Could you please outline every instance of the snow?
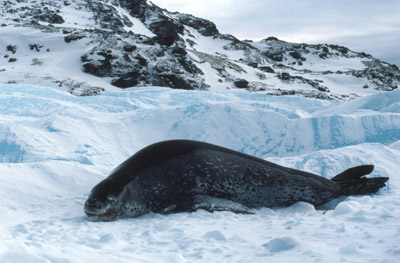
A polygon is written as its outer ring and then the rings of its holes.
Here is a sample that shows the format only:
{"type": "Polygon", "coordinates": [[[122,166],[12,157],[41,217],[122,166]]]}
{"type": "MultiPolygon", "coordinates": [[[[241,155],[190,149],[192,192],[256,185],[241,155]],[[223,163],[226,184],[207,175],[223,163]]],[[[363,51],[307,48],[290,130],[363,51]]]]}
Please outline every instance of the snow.
{"type": "Polygon", "coordinates": [[[290,96],[281,97],[244,91],[216,92],[171,90],[157,87],[147,87],[105,92],[101,96],[77,97],[66,92],[40,86],[0,84],[0,215],[0,262],[229,262],[400,262],[400,178],[397,173],[400,168],[400,91],[373,94],[348,102],[334,102],[290,96]],[[201,210],[191,213],[180,213],[163,215],[151,213],[135,218],[118,220],[113,222],[91,222],[84,216],[83,205],[91,189],[122,161],[146,145],[162,140],[174,138],[194,139],[214,143],[263,158],[287,166],[316,173],[329,178],[352,166],[363,164],[375,164],[375,170],[371,176],[389,176],[388,186],[371,196],[355,196],[334,200],[318,210],[309,204],[300,202],[285,208],[258,208],[253,215],[224,212],[211,213],[201,210]]]}
{"type": "Polygon", "coordinates": [[[240,50],[230,50],[223,48],[231,43],[231,41],[219,38],[210,37],[201,35],[198,31],[191,27],[185,26],[185,30],[187,31],[187,38],[195,42],[197,44],[193,48],[194,50],[212,55],[215,55],[224,57],[228,57],[232,60],[239,60],[240,58],[244,59],[244,51],[240,50]]]}
{"type": "Polygon", "coordinates": [[[146,35],[144,36],[152,37],[157,36],[149,30],[138,18],[133,17],[124,9],[119,6],[114,6],[116,5],[108,4],[117,10],[121,17],[127,17],[129,21],[133,24],[131,27],[129,27],[125,25],[125,30],[128,32],[133,32],[137,34],[146,35]]]}
{"type": "Polygon", "coordinates": [[[237,88],[234,84],[235,80],[243,79],[249,82],[248,90],[276,94],[296,93],[309,97],[322,97],[345,100],[372,94],[379,90],[393,90],[398,86],[398,70],[390,65],[365,54],[351,51],[346,48],[333,45],[314,45],[290,43],[272,39],[256,42],[240,41],[230,35],[215,34],[207,37],[199,32],[202,22],[193,17],[192,26],[183,25],[180,13],[172,13],[157,7],[147,1],[148,7],[143,6],[145,15],[139,18],[128,8],[116,1],[87,1],[83,0],[61,1],[14,0],[5,2],[1,5],[0,28],[0,83],[31,84],[57,88],[71,92],[76,95],[98,94],[105,90],[113,91],[117,88],[110,83],[126,86],[127,74],[134,72],[146,71],[137,82],[131,80],[132,85],[149,85],[153,83],[160,83],[176,88],[181,86],[171,82],[159,81],[158,70],[168,75],[184,72],[190,75],[184,78],[184,83],[200,82],[192,88],[204,89],[208,86],[211,91],[229,91],[237,88]],[[164,38],[148,39],[155,37],[155,32],[162,32],[169,29],[158,30],[156,24],[166,19],[179,27],[184,27],[180,40],[170,47],[158,44],[164,38]],[[271,60],[266,53],[284,51],[283,61],[279,62],[271,60]],[[103,71],[97,71],[95,66],[110,61],[111,66],[103,71]],[[178,63],[176,51],[183,52],[175,47],[183,48],[188,52],[187,56],[180,57],[178,63]],[[191,66],[192,62],[205,74],[198,72],[191,66]],[[17,46],[17,52],[8,49],[8,45],[17,46]],[[137,66],[126,67],[127,63],[132,63],[137,66]],[[34,49],[28,45],[38,45],[34,49]],[[113,32],[112,37],[106,37],[113,32]]]}
{"type": "MultiPolygon", "coordinates": [[[[302,54],[300,55],[306,59],[302,61],[302,65],[296,64],[297,60],[290,56],[285,57],[285,64],[291,65],[294,68],[298,70],[310,70],[316,72],[322,72],[328,70],[333,72],[340,71],[364,70],[367,66],[362,61],[369,61],[366,58],[362,59],[356,57],[356,53],[352,51],[348,51],[347,57],[337,51],[330,50],[331,54],[329,55],[329,59],[321,59],[319,56],[320,52],[313,46],[309,46],[306,50],[310,53],[302,54]]],[[[293,48],[294,43],[280,43],[275,41],[270,43],[263,41],[259,41],[255,42],[249,42],[252,46],[262,51],[265,51],[271,48],[279,48],[288,49],[293,48]]],[[[328,50],[330,49],[326,47],[328,50]]]]}
{"type": "MultiPolygon", "coordinates": [[[[211,91],[225,91],[236,87],[232,82],[226,82],[226,80],[233,81],[239,79],[244,79],[267,90],[268,93],[272,90],[306,91],[311,92],[317,89],[300,79],[295,80],[283,81],[276,77],[276,74],[267,73],[250,66],[245,63],[251,56],[242,50],[231,50],[227,47],[232,42],[225,39],[202,36],[199,32],[190,27],[186,26],[186,37],[189,57],[193,60],[197,67],[201,69],[204,74],[205,83],[209,85],[211,91]],[[222,76],[220,71],[224,71],[226,75],[222,76]],[[192,47],[190,43],[196,43],[192,47]]],[[[306,59],[301,66],[295,63],[295,59],[289,56],[285,58],[285,63],[290,67],[274,68],[276,73],[288,73],[292,76],[302,77],[311,80],[317,81],[328,88],[331,94],[344,94],[348,95],[352,98],[376,93],[376,89],[364,88],[366,86],[373,86],[370,81],[365,78],[358,78],[350,74],[357,70],[362,70],[366,68],[365,63],[369,60],[356,57],[356,53],[349,51],[349,57],[340,56],[339,54],[333,55],[326,59],[322,59],[317,55],[312,53],[306,54],[302,54],[306,59]],[[332,72],[328,75],[326,71],[332,72]]],[[[251,42],[251,45],[261,51],[265,51],[267,47],[271,48],[272,46],[262,41],[260,42],[251,42]]],[[[265,60],[259,61],[258,66],[273,66],[270,61],[265,60]]],[[[279,47],[279,43],[275,43],[275,48],[279,47]]],[[[311,49],[315,52],[317,49],[311,49]]]]}
{"type": "Polygon", "coordinates": [[[64,41],[65,35],[61,32],[44,32],[39,29],[34,29],[26,27],[8,26],[6,27],[0,27],[0,48],[2,56],[5,54],[18,60],[12,63],[8,63],[8,59],[2,57],[0,63],[0,83],[19,83],[39,84],[65,90],[70,90],[74,87],[97,86],[104,87],[111,90],[117,89],[109,84],[106,80],[83,72],[80,59],[85,52],[91,49],[90,39],[86,38],[68,43],[64,41]],[[10,52],[4,52],[9,44],[17,46],[17,51],[14,55],[10,52]],[[29,47],[29,44],[35,44],[40,47],[38,51],[29,47]]]}
{"type": "Polygon", "coordinates": [[[59,10],[65,22],[60,25],[56,24],[54,25],[55,27],[74,28],[80,29],[89,28],[95,28],[96,26],[94,19],[92,18],[92,14],[89,13],[81,9],[77,8],[78,7],[73,5],[65,6],[66,5],[62,6],[61,10],[59,10]]]}

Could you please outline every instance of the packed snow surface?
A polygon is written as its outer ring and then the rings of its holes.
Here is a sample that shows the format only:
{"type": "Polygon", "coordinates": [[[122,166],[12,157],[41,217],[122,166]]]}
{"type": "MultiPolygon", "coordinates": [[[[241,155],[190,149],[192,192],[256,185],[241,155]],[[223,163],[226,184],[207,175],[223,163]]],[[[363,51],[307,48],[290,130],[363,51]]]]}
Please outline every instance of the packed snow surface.
{"type": "Polygon", "coordinates": [[[6,85],[0,84],[0,237],[0,262],[186,262],[400,262],[400,177],[400,90],[371,95],[349,102],[333,102],[290,96],[280,97],[242,91],[227,93],[171,90],[166,88],[148,87],[106,92],[97,97],[77,97],[55,89],[28,85],[6,85]],[[163,215],[151,213],[135,218],[118,220],[113,222],[91,222],[84,216],[83,205],[92,187],[108,175],[112,169],[141,148],[158,141],[178,138],[199,140],[221,145],[287,166],[315,173],[330,178],[350,167],[363,164],[375,164],[375,170],[370,176],[390,176],[389,185],[372,196],[353,196],[334,201],[318,209],[307,203],[299,203],[287,208],[259,208],[254,215],[235,214],[230,212],[211,213],[201,210],[191,213],[180,213],[163,215]]]}

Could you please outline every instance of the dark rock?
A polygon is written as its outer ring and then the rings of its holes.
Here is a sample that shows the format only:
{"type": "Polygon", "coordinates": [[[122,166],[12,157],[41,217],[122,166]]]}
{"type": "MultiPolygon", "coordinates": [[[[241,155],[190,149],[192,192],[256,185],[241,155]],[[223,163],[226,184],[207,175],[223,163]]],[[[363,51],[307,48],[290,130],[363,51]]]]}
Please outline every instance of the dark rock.
{"type": "Polygon", "coordinates": [[[104,60],[113,60],[117,58],[112,55],[112,51],[110,50],[106,50],[108,51],[102,51],[95,53],[98,55],[104,57],[104,60]]]}
{"type": "Polygon", "coordinates": [[[202,35],[207,36],[214,36],[220,33],[217,29],[216,25],[212,22],[208,20],[195,17],[191,15],[187,14],[180,14],[179,17],[179,22],[183,24],[194,28],[199,31],[202,35]]]}
{"type": "Polygon", "coordinates": [[[136,50],[137,48],[137,46],[130,44],[128,44],[124,46],[123,49],[125,52],[132,52],[136,50]]]}
{"type": "Polygon", "coordinates": [[[146,45],[155,45],[156,43],[156,41],[152,38],[147,38],[143,40],[142,43],[146,45]]]}
{"type": "Polygon", "coordinates": [[[11,62],[15,62],[18,60],[15,58],[9,58],[8,62],[13,63],[11,62]]]}
{"type": "Polygon", "coordinates": [[[83,68],[84,72],[92,74],[99,77],[103,77],[110,76],[112,71],[112,67],[110,61],[111,60],[101,60],[97,61],[90,62],[83,64],[83,68]]]}
{"type": "Polygon", "coordinates": [[[329,89],[325,87],[319,86],[317,89],[320,91],[325,92],[329,92],[329,89]]]}
{"type": "Polygon", "coordinates": [[[188,60],[183,58],[178,60],[179,64],[182,66],[185,71],[191,74],[195,74],[204,75],[203,71],[196,66],[191,60],[188,60]]]}
{"type": "Polygon", "coordinates": [[[258,67],[258,63],[249,61],[250,62],[246,62],[247,65],[251,67],[256,68],[258,67]]]}
{"type": "Polygon", "coordinates": [[[86,89],[78,96],[96,96],[102,94],[105,90],[104,88],[100,87],[91,87],[86,89]]]}
{"type": "Polygon", "coordinates": [[[81,58],[81,62],[85,62],[83,63],[88,62],[92,61],[93,60],[88,58],[90,57],[86,54],[84,55],[82,55],[81,58]]]}
{"type": "Polygon", "coordinates": [[[187,51],[183,48],[182,48],[177,45],[176,44],[172,50],[172,54],[180,56],[185,56],[187,55],[187,51]]]}
{"type": "Polygon", "coordinates": [[[323,81],[315,79],[313,80],[305,78],[301,76],[293,76],[288,73],[284,72],[280,74],[279,73],[277,77],[283,81],[284,82],[294,82],[306,84],[320,91],[327,92],[329,92],[329,89],[321,84],[323,81]]]}
{"type": "Polygon", "coordinates": [[[280,74],[279,73],[278,78],[280,78],[282,80],[286,80],[286,81],[291,79],[291,77],[289,73],[284,72],[280,74]]]}
{"type": "Polygon", "coordinates": [[[124,74],[120,77],[111,81],[111,84],[117,87],[122,88],[127,88],[136,86],[139,82],[139,78],[140,76],[139,72],[130,72],[126,74],[124,74]]]}
{"type": "Polygon", "coordinates": [[[192,40],[190,39],[186,39],[186,41],[192,48],[198,44],[196,43],[192,40]]]}
{"type": "Polygon", "coordinates": [[[294,59],[298,59],[298,60],[302,59],[302,57],[300,53],[296,51],[291,51],[293,52],[289,52],[289,55],[293,57],[294,59]]]}
{"type": "Polygon", "coordinates": [[[221,39],[230,40],[228,41],[236,42],[237,40],[237,38],[230,34],[223,34],[219,36],[221,39]]]}
{"type": "Polygon", "coordinates": [[[156,54],[157,57],[160,58],[165,56],[165,54],[164,50],[159,50],[156,54]]]}
{"type": "Polygon", "coordinates": [[[33,17],[33,18],[43,22],[46,22],[52,24],[61,24],[65,22],[65,20],[58,14],[54,11],[49,9],[49,8],[46,7],[41,10],[38,11],[33,17]]]}
{"type": "Polygon", "coordinates": [[[34,44],[29,44],[30,51],[31,50],[37,50],[35,51],[40,52],[40,50],[43,46],[42,45],[34,44]]]}
{"type": "Polygon", "coordinates": [[[7,44],[6,51],[13,52],[11,53],[15,54],[17,50],[17,46],[15,45],[10,45],[12,44],[8,45],[7,44]]]}
{"type": "Polygon", "coordinates": [[[159,75],[153,80],[153,85],[158,86],[164,86],[176,89],[181,89],[190,90],[194,89],[190,82],[183,76],[175,74],[165,73],[163,73],[159,75]]]}
{"type": "Polygon", "coordinates": [[[267,38],[263,41],[279,41],[279,39],[277,37],[271,36],[267,38]]]}
{"type": "Polygon", "coordinates": [[[265,72],[270,73],[275,73],[274,69],[272,67],[268,66],[261,66],[263,67],[259,67],[259,69],[265,72]]]}
{"type": "Polygon", "coordinates": [[[327,53],[322,53],[318,55],[320,56],[319,57],[322,59],[326,59],[328,55],[327,53]]]}
{"type": "Polygon", "coordinates": [[[256,73],[256,76],[261,80],[266,80],[266,78],[265,74],[260,73],[256,73]]]}
{"type": "Polygon", "coordinates": [[[230,43],[224,46],[223,45],[223,49],[228,50],[249,50],[254,49],[249,43],[242,41],[241,41],[232,35],[228,34],[223,34],[225,35],[219,35],[219,38],[231,41],[230,43]]]}
{"type": "Polygon", "coordinates": [[[42,65],[43,64],[43,60],[41,60],[37,58],[33,58],[32,61],[31,65],[38,66],[42,65]]]}
{"type": "Polygon", "coordinates": [[[88,6],[93,12],[93,17],[96,21],[101,27],[101,28],[110,30],[116,33],[121,33],[125,32],[124,27],[124,23],[128,26],[132,26],[132,23],[125,17],[121,17],[118,12],[115,8],[100,1],[86,1],[88,6]]]}
{"type": "Polygon", "coordinates": [[[166,18],[162,20],[154,22],[153,23],[149,25],[149,29],[155,34],[156,34],[156,37],[154,37],[154,40],[161,45],[170,46],[180,39],[179,34],[183,34],[183,29],[184,29],[183,25],[174,23],[174,22],[166,18]]]}
{"type": "Polygon", "coordinates": [[[146,0],[119,0],[119,3],[121,6],[122,7],[126,8],[131,12],[129,13],[135,17],[141,18],[145,16],[148,6],[146,0]]]}
{"type": "Polygon", "coordinates": [[[138,54],[135,58],[139,63],[140,66],[145,67],[149,64],[148,63],[146,59],[139,55],[138,54]]]}
{"type": "Polygon", "coordinates": [[[378,90],[390,91],[397,88],[400,83],[400,72],[394,67],[387,67],[379,64],[371,63],[374,65],[366,68],[362,70],[356,71],[351,72],[352,75],[358,78],[367,78],[371,82],[376,85],[378,90]]]}
{"type": "Polygon", "coordinates": [[[70,43],[71,41],[75,41],[86,37],[87,36],[81,33],[73,33],[69,35],[64,37],[64,41],[67,43],[70,43]]]}
{"type": "Polygon", "coordinates": [[[283,51],[280,51],[268,50],[263,52],[262,51],[262,56],[263,55],[277,62],[282,62],[283,60],[283,51]]]}
{"type": "Polygon", "coordinates": [[[113,71],[112,60],[114,60],[118,58],[109,53],[111,52],[104,51],[100,51],[96,53],[96,54],[103,57],[105,59],[92,60],[87,54],[82,56],[81,55],[81,61],[84,62],[82,60],[87,61],[89,61],[83,64],[83,70],[84,72],[92,74],[99,77],[113,77],[114,75],[113,71]]]}
{"type": "Polygon", "coordinates": [[[296,93],[296,91],[294,90],[282,90],[281,93],[281,95],[295,95],[296,93]]]}
{"type": "Polygon", "coordinates": [[[348,48],[343,47],[339,47],[338,50],[340,52],[343,54],[347,54],[349,50],[348,48]]]}
{"type": "Polygon", "coordinates": [[[249,83],[247,80],[243,79],[239,79],[239,80],[234,81],[234,85],[238,88],[247,88],[249,83]]]}
{"type": "Polygon", "coordinates": [[[128,54],[124,54],[123,57],[125,61],[129,63],[133,61],[132,60],[128,54]]]}

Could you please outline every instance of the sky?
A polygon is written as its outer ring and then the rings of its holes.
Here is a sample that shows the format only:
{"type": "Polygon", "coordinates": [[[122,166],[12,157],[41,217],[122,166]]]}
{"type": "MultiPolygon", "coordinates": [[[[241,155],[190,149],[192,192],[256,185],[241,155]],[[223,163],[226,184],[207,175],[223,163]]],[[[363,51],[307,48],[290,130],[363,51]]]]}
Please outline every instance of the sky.
{"type": "Polygon", "coordinates": [[[317,44],[322,43],[336,44],[345,46],[355,51],[368,53],[384,61],[400,66],[400,0],[394,0],[267,0],[152,0],[153,3],[170,11],[176,11],[190,14],[213,21],[217,26],[220,32],[226,34],[231,34],[240,39],[262,40],[270,35],[289,42],[317,44]]]}

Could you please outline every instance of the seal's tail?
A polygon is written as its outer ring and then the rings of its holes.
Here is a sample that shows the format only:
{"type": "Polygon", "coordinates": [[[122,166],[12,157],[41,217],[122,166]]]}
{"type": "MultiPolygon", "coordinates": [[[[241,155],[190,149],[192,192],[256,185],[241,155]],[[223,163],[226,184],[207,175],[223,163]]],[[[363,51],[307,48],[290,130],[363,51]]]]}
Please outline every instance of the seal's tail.
{"type": "Polygon", "coordinates": [[[349,195],[362,195],[375,193],[381,188],[385,186],[385,182],[390,178],[386,177],[370,178],[363,177],[368,174],[369,174],[373,171],[374,167],[373,165],[363,165],[348,169],[345,171],[337,175],[333,178],[331,180],[341,185],[342,191],[342,195],[348,196],[349,195]]]}

